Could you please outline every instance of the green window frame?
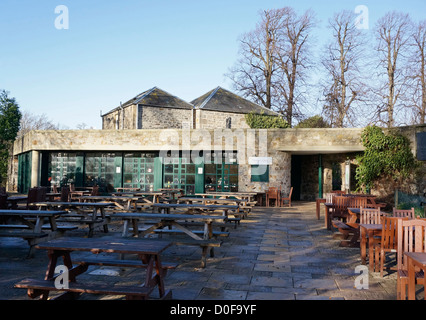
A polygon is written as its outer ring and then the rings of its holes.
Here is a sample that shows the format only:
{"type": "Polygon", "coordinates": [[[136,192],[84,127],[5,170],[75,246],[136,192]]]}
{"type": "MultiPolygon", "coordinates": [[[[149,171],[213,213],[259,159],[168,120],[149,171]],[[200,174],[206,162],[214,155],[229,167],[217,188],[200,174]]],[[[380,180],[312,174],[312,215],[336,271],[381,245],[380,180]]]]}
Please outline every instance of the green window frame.
{"type": "Polygon", "coordinates": [[[222,192],[238,192],[238,179],[239,179],[237,159],[237,153],[232,151],[227,152],[212,152],[204,154],[204,162],[205,160],[204,168],[205,184],[204,182],[205,191],[222,192]]]}
{"type": "Polygon", "coordinates": [[[269,165],[251,165],[251,182],[269,182],[269,165]]]}
{"type": "Polygon", "coordinates": [[[128,153],[124,155],[123,162],[124,162],[123,169],[123,188],[138,188],[144,191],[154,191],[155,187],[154,179],[156,179],[155,174],[155,157],[158,155],[154,153],[128,153]]]}

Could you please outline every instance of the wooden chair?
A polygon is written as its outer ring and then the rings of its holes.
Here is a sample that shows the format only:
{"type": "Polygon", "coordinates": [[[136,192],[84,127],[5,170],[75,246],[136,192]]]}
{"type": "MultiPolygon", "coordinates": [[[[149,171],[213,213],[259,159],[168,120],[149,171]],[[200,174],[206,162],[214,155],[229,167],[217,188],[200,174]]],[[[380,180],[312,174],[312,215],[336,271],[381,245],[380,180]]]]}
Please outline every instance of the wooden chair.
{"type": "Polygon", "coordinates": [[[46,197],[47,189],[46,187],[37,187],[37,194],[36,198],[37,200],[35,201],[40,202],[44,202],[46,201],[46,197]]]}
{"type": "Polygon", "coordinates": [[[293,187],[291,187],[290,190],[288,197],[281,197],[281,206],[285,206],[285,205],[284,201],[288,201],[288,206],[291,207],[291,199],[292,195],[293,187]]]}
{"type": "Polygon", "coordinates": [[[410,219],[415,219],[415,213],[414,208],[412,208],[408,210],[400,209],[396,209],[394,206],[393,211],[393,217],[407,217],[410,219]]]}
{"type": "Polygon", "coordinates": [[[69,202],[70,200],[70,191],[69,187],[65,187],[65,186],[61,188],[61,194],[60,201],[63,202],[69,202]]]}
{"type": "MultiPolygon", "coordinates": [[[[410,219],[406,220],[399,220],[397,231],[398,235],[397,250],[397,300],[406,300],[407,296],[408,274],[407,258],[404,254],[404,252],[426,252],[425,248],[426,244],[426,220],[422,219],[410,219]]],[[[421,272],[416,272],[415,275],[416,279],[416,283],[422,283],[424,279],[424,274],[421,272]]]]}
{"type": "MultiPolygon", "coordinates": [[[[398,225],[399,221],[404,220],[408,220],[408,217],[397,218],[399,217],[383,217],[382,222],[382,228],[380,241],[375,242],[374,250],[375,254],[375,269],[376,273],[380,268],[380,276],[383,277],[383,272],[386,260],[387,254],[396,254],[397,252],[398,236],[397,238],[398,225]]],[[[390,267],[389,270],[396,270],[396,267],[390,267]]]]}
{"type": "Polygon", "coordinates": [[[8,209],[7,199],[8,195],[6,194],[0,194],[0,209],[8,209]]]}
{"type": "Polygon", "coordinates": [[[38,208],[37,207],[28,205],[31,203],[37,202],[37,196],[38,192],[37,187],[33,187],[35,188],[30,188],[28,191],[27,201],[26,206],[24,209],[30,210],[34,210],[38,208]]]}
{"type": "Polygon", "coordinates": [[[334,196],[333,199],[333,212],[331,213],[332,217],[332,220],[341,220],[346,221],[348,217],[348,208],[349,198],[344,196],[334,196]]]}
{"type": "Polygon", "coordinates": [[[367,208],[367,198],[365,197],[349,196],[348,199],[349,199],[348,203],[348,207],[353,208],[367,208]]]}
{"type": "Polygon", "coordinates": [[[382,222],[382,213],[380,212],[380,208],[374,209],[370,208],[366,208],[360,207],[360,224],[381,224],[382,222]]]}
{"type": "Polygon", "coordinates": [[[267,201],[266,206],[269,207],[270,200],[275,200],[275,207],[280,206],[280,198],[278,189],[275,187],[271,187],[267,190],[266,195],[266,197],[267,201]]]}
{"type": "Polygon", "coordinates": [[[93,188],[91,192],[91,196],[98,196],[99,194],[99,187],[97,186],[93,186],[93,188]]]}

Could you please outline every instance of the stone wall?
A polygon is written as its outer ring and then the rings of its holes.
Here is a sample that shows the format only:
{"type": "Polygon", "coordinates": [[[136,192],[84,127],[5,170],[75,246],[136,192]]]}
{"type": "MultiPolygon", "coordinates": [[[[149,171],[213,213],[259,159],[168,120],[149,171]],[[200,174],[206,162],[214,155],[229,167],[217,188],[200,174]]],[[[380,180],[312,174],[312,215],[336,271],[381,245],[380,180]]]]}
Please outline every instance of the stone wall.
{"type": "Polygon", "coordinates": [[[121,109],[117,109],[107,114],[102,116],[102,129],[106,130],[137,129],[137,122],[134,120],[137,119],[137,109],[135,105],[131,105],[121,109]],[[122,125],[124,120],[124,126],[122,125]]]}
{"type": "Polygon", "coordinates": [[[249,128],[245,120],[245,115],[237,113],[221,112],[207,110],[197,109],[196,112],[196,119],[195,121],[197,129],[209,129],[226,128],[227,119],[230,119],[231,124],[231,128],[240,128],[242,129],[249,128]]]}
{"type": "Polygon", "coordinates": [[[164,108],[159,107],[139,106],[139,123],[143,124],[139,129],[169,129],[167,128],[181,129],[183,128],[188,129],[192,128],[193,109],[181,109],[164,107],[164,108]]]}

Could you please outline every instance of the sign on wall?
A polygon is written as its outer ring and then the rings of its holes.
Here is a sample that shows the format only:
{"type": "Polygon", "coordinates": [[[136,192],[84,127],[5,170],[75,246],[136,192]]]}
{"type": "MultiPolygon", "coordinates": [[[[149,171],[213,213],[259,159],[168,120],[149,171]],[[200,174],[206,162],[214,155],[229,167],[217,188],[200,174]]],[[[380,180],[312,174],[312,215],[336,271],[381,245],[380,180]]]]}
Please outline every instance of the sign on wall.
{"type": "Polygon", "coordinates": [[[272,165],[272,157],[249,157],[249,164],[252,165],[272,165]]]}
{"type": "Polygon", "coordinates": [[[426,161],[426,132],[421,132],[416,134],[417,146],[417,159],[421,161],[426,161]]]}

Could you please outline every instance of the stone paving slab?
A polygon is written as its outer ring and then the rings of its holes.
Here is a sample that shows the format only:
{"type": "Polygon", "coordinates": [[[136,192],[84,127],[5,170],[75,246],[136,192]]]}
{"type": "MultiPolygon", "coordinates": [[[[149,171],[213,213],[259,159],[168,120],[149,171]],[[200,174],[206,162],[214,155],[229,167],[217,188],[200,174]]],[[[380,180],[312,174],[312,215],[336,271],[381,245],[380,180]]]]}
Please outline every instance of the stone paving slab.
{"type": "MultiPolygon", "coordinates": [[[[207,259],[207,268],[200,268],[201,249],[197,247],[173,246],[164,252],[163,261],[178,262],[178,267],[174,270],[169,271],[165,280],[166,288],[172,289],[174,299],[181,300],[337,300],[396,300],[396,273],[386,274],[382,279],[378,273],[369,273],[369,288],[361,290],[355,288],[355,280],[358,275],[354,269],[361,263],[359,249],[339,247],[340,240],[333,237],[333,232],[324,228],[324,217],[316,219],[314,202],[293,202],[292,208],[272,208],[256,207],[237,228],[229,227],[230,236],[224,239],[221,248],[215,248],[215,256],[207,259]]],[[[42,280],[47,264],[47,255],[45,251],[37,250],[34,259],[26,259],[28,248],[26,241],[14,238],[0,238],[0,300],[28,300],[25,290],[13,288],[13,284],[26,277],[38,277],[42,280]]],[[[127,269],[116,272],[103,272],[87,273],[81,276],[91,280],[107,283],[124,283],[128,285],[140,283],[142,270],[127,269]]],[[[109,233],[95,232],[95,237],[120,237],[121,223],[111,225],[109,233]]],[[[68,236],[85,237],[85,230],[72,231],[68,236]]],[[[89,295],[81,299],[105,299],[101,296],[89,295]]],[[[93,266],[90,270],[95,270],[99,267],[93,266]]]]}

